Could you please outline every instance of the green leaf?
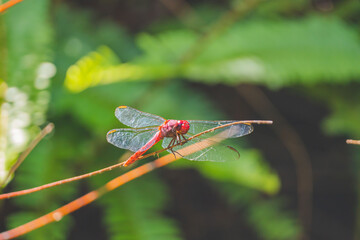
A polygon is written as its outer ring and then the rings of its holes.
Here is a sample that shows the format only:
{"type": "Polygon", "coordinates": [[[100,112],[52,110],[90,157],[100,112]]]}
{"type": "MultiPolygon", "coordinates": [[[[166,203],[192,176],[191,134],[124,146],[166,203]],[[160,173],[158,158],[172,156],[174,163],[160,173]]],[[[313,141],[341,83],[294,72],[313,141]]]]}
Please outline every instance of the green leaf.
{"type": "Polygon", "coordinates": [[[280,87],[300,83],[307,85],[325,81],[338,82],[348,81],[360,76],[360,69],[357,64],[360,60],[360,46],[358,42],[356,32],[340,20],[334,17],[309,16],[301,20],[255,20],[242,22],[231,27],[223,34],[205,46],[199,55],[182,65],[181,60],[196,43],[201,36],[193,31],[185,29],[181,30],[164,32],[155,36],[148,34],[139,34],[137,43],[143,51],[143,55],[128,63],[108,65],[104,66],[93,59],[91,67],[81,68],[80,61],[73,66],[86,77],[96,68],[95,80],[87,80],[82,76],[78,82],[85,81],[93,82],[92,86],[118,81],[150,80],[155,81],[180,77],[212,84],[217,83],[237,84],[241,82],[266,84],[271,87],[280,87]]]}
{"type": "MultiPolygon", "coordinates": [[[[224,34],[214,41],[192,62],[188,63],[187,68],[183,69],[183,76],[193,80],[210,83],[221,82],[232,84],[243,82],[266,84],[271,87],[279,87],[298,83],[309,84],[327,81],[343,83],[346,79],[350,80],[360,76],[360,71],[357,65],[360,59],[360,45],[357,39],[356,32],[336,18],[314,17],[296,21],[286,20],[268,21],[254,20],[235,25],[224,34]]],[[[188,42],[185,30],[182,38],[178,37],[177,42],[188,42]]],[[[168,41],[166,45],[172,45],[168,41]]],[[[177,36],[182,35],[178,32],[177,36]]]]}
{"type": "Polygon", "coordinates": [[[160,79],[174,75],[172,67],[166,64],[158,65],[154,64],[144,65],[125,63],[118,64],[120,61],[108,47],[102,46],[98,50],[87,55],[82,58],[69,68],[66,75],[65,84],[64,82],[66,88],[73,92],[79,92],[91,87],[115,82],[130,81],[135,81],[149,79],[153,80],[155,78],[160,79]]]}
{"type": "MultiPolygon", "coordinates": [[[[241,149],[239,151],[241,156],[240,159],[224,163],[208,162],[189,162],[186,160],[181,160],[174,165],[178,166],[195,167],[205,176],[210,179],[221,182],[231,183],[257,190],[269,194],[276,194],[280,188],[280,180],[278,176],[261,157],[258,151],[241,149]]],[[[233,143],[232,147],[239,149],[233,143]]]]}

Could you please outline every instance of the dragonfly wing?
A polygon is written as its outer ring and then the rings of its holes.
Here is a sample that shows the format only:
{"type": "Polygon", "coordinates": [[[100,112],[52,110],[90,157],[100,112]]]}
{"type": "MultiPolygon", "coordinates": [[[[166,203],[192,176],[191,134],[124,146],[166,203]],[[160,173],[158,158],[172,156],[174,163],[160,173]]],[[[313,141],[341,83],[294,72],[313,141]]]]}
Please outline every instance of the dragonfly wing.
{"type": "MultiPolygon", "coordinates": [[[[233,138],[245,135],[251,133],[252,129],[251,125],[247,125],[243,126],[243,124],[231,125],[233,126],[226,127],[213,131],[192,139],[192,140],[180,146],[173,147],[173,151],[176,151],[187,146],[191,145],[196,143],[199,150],[189,155],[183,156],[185,159],[198,161],[211,161],[222,162],[231,160],[235,160],[239,158],[239,152],[233,148],[225,144],[221,143],[224,139],[233,138]],[[226,135],[218,136],[222,133],[226,133],[226,135]],[[210,146],[205,148],[202,149],[202,146],[210,146]],[[245,128],[245,126],[249,126],[251,128],[245,128]]],[[[165,148],[167,148],[172,138],[164,138],[162,146],[165,148]]],[[[188,138],[192,135],[186,133],[186,138],[188,138]]],[[[172,150],[167,150],[170,152],[172,150]]]]}
{"type": "Polygon", "coordinates": [[[139,128],[141,129],[130,128],[116,129],[112,130],[107,133],[107,141],[115,146],[123,149],[127,149],[131,151],[136,152],[142,147],[158,132],[157,128],[150,127],[148,128],[139,128]]]}
{"type": "MultiPolygon", "coordinates": [[[[180,146],[173,147],[173,151],[177,152],[176,151],[183,148],[196,143],[199,150],[191,154],[182,157],[189,160],[200,161],[209,161],[222,162],[234,160],[238,159],[240,155],[236,150],[232,148],[220,143],[215,140],[210,140],[204,139],[200,138],[195,138],[188,142],[180,146]],[[203,145],[207,146],[212,145],[202,149],[203,145]]],[[[171,140],[165,138],[163,141],[163,147],[166,148],[171,140]]],[[[172,151],[168,150],[170,152],[172,151]]]]}
{"type": "MultiPolygon", "coordinates": [[[[190,134],[194,135],[212,128],[219,127],[219,126],[235,122],[238,122],[236,121],[209,121],[193,120],[189,120],[190,127],[189,132],[190,134]]],[[[215,135],[220,132],[231,128],[229,138],[235,138],[247,135],[253,132],[253,127],[251,124],[247,124],[243,123],[244,124],[238,124],[222,128],[218,130],[216,130],[211,134],[207,134],[207,138],[208,137],[212,135],[215,135]]]]}
{"type": "Polygon", "coordinates": [[[165,122],[167,120],[159,116],[152,114],[143,112],[133,108],[126,106],[119,106],[115,111],[115,115],[121,123],[133,128],[139,128],[153,126],[158,126],[165,122]]]}

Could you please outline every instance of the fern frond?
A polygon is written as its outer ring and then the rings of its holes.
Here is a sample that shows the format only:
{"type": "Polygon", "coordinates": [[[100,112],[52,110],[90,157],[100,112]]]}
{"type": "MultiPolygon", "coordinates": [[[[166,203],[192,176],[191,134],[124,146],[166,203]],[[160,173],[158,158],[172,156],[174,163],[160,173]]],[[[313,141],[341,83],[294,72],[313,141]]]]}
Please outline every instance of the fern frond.
{"type": "MultiPolygon", "coordinates": [[[[89,80],[77,74],[78,82],[91,81],[91,86],[113,82],[150,80],[155,81],[180,77],[211,84],[216,83],[238,84],[243,82],[264,84],[273,87],[287,86],[300,83],[311,85],[320,82],[344,83],[360,76],[360,69],[357,64],[360,60],[360,46],[358,42],[356,32],[339,19],[311,16],[298,21],[288,20],[256,20],[239,23],[229,28],[225,33],[214,40],[197,56],[192,60],[184,65],[180,64],[182,57],[196,44],[200,35],[188,29],[164,32],[158,35],[140,34],[137,41],[144,54],[131,62],[106,66],[93,60],[86,68],[79,62],[72,67],[84,76],[96,70],[96,80],[89,80]]],[[[69,71],[68,78],[72,77],[69,71]]],[[[92,56],[86,56],[87,59],[92,56]]]]}

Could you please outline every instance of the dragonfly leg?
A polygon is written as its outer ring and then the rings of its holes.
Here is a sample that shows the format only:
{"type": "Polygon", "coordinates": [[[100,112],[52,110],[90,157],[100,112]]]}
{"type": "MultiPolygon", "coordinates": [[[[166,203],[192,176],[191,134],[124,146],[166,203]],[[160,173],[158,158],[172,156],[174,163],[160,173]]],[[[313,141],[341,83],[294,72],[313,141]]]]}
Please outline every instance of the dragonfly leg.
{"type": "MultiPolygon", "coordinates": [[[[182,135],[184,134],[177,134],[176,137],[176,143],[180,145],[181,145],[185,144],[188,140],[182,135]]],[[[176,153],[183,158],[185,157],[179,153],[180,152],[174,151],[172,149],[172,151],[175,156],[175,152],[176,153]]]]}
{"type": "Polygon", "coordinates": [[[173,153],[175,160],[176,158],[176,154],[174,154],[178,152],[174,151],[171,149],[172,155],[173,153]]]}
{"type": "Polygon", "coordinates": [[[169,144],[167,148],[169,148],[169,149],[174,156],[176,160],[176,156],[175,151],[172,150],[174,149],[170,148],[175,145],[175,142],[177,142],[177,137],[173,137],[169,144]]]}
{"type": "MultiPolygon", "coordinates": [[[[173,154],[175,155],[175,153],[179,155],[183,158],[185,157],[179,153],[180,152],[174,151],[173,154]]],[[[177,156],[175,156],[175,157],[176,157],[177,156]]]]}
{"type": "Polygon", "coordinates": [[[169,148],[169,149],[174,156],[176,160],[176,156],[174,152],[171,147],[175,145],[176,138],[175,137],[173,138],[172,139],[169,144],[167,148],[169,148]]]}
{"type": "Polygon", "coordinates": [[[169,144],[167,148],[171,148],[174,144],[175,138],[172,138],[172,139],[169,144]]]}
{"type": "Polygon", "coordinates": [[[178,152],[173,150],[172,147],[177,144],[179,145],[183,145],[184,144],[188,141],[183,135],[184,134],[180,134],[176,133],[176,134],[172,139],[169,144],[167,148],[169,149],[174,156],[176,160],[176,156],[175,152],[176,153],[182,157],[185,157],[183,156],[179,153],[178,152]]]}
{"type": "Polygon", "coordinates": [[[182,140],[181,145],[185,144],[188,140],[185,138],[183,134],[181,134],[182,139],[183,137],[183,142],[182,140]]]}
{"type": "Polygon", "coordinates": [[[181,137],[180,139],[181,134],[176,134],[176,140],[177,144],[181,144],[181,137]]]}

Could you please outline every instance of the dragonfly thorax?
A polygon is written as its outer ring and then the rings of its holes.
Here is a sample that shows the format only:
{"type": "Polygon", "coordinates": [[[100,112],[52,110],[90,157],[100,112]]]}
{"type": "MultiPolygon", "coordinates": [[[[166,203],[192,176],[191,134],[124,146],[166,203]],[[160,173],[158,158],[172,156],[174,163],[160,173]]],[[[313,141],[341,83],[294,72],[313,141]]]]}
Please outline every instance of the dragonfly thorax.
{"type": "Polygon", "coordinates": [[[160,128],[162,138],[163,137],[175,137],[180,134],[180,135],[185,134],[187,133],[190,127],[190,124],[185,120],[168,120],[164,122],[164,123],[160,128]]]}

